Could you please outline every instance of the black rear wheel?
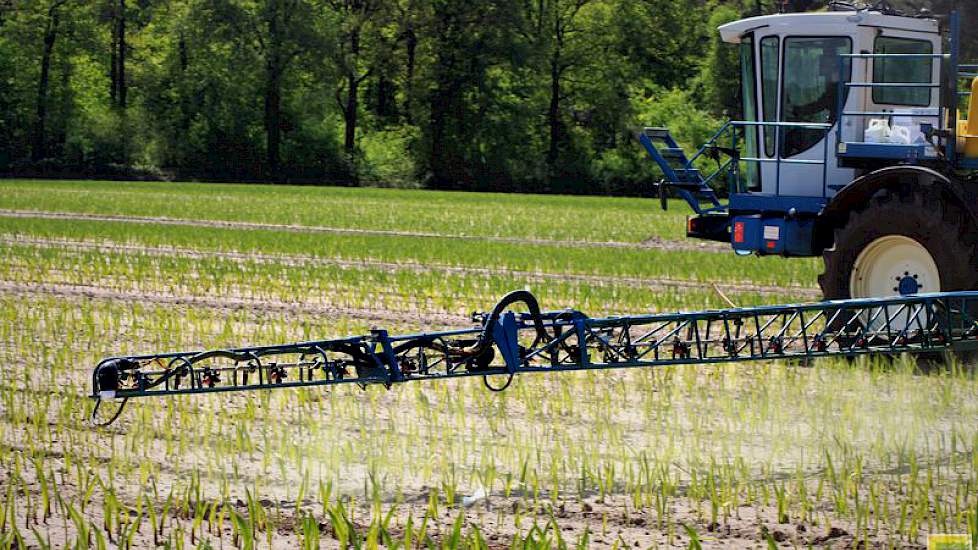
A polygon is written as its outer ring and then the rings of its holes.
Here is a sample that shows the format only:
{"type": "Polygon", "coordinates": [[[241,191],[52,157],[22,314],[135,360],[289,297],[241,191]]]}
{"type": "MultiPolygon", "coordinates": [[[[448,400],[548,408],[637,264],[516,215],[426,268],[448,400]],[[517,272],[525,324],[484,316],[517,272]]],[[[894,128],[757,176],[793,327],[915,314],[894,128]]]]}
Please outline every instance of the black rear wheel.
{"type": "Polygon", "coordinates": [[[835,231],[834,246],[823,253],[825,271],[818,278],[825,299],[868,298],[932,292],[978,289],[978,231],[968,214],[954,203],[943,199],[938,191],[917,187],[913,191],[902,193],[891,190],[882,190],[862,208],[851,213],[845,223],[835,231]]]}
{"type": "Polygon", "coordinates": [[[965,212],[955,205],[943,200],[936,192],[922,190],[902,195],[886,189],[880,193],[861,209],[850,214],[846,223],[835,231],[835,245],[823,253],[825,272],[818,278],[825,299],[889,296],[903,294],[978,289],[978,232],[965,212]]]}

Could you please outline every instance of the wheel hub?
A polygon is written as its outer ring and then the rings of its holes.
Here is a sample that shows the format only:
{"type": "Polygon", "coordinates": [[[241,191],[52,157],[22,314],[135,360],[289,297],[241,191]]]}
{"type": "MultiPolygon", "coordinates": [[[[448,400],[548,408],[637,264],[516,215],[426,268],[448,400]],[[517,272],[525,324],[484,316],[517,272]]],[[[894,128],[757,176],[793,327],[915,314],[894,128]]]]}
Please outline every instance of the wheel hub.
{"type": "Polygon", "coordinates": [[[917,294],[920,290],[921,287],[917,281],[918,277],[917,273],[911,276],[908,272],[901,276],[894,277],[898,281],[898,285],[892,289],[902,295],[906,295],[917,294]]]}
{"type": "Polygon", "coordinates": [[[916,240],[902,235],[888,235],[876,239],[864,248],[855,261],[850,279],[850,297],[857,298],[881,297],[941,291],[940,277],[936,263],[928,250],[916,240]]]}
{"type": "MultiPolygon", "coordinates": [[[[938,292],[941,288],[940,276],[936,263],[928,250],[916,240],[902,235],[888,235],[876,239],[864,248],[854,263],[850,279],[850,296],[854,298],[866,298],[916,294],[922,292],[938,292]]],[[[909,312],[904,312],[900,317],[892,319],[890,326],[899,329],[913,323],[909,312]]],[[[879,320],[873,322],[868,319],[864,319],[871,329],[879,328],[883,323],[879,320]]]]}

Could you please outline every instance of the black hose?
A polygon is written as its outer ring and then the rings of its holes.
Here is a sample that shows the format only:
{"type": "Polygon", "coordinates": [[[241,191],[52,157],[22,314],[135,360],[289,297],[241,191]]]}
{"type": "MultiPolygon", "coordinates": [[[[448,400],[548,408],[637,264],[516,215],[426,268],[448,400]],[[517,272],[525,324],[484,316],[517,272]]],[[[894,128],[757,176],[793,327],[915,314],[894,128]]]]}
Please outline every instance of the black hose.
{"type": "Polygon", "coordinates": [[[400,344],[394,347],[395,355],[414,348],[427,348],[446,353],[469,357],[479,356],[493,344],[492,328],[498,321],[506,308],[516,303],[522,303],[526,305],[529,314],[532,318],[537,335],[531,347],[550,339],[543,322],[540,308],[538,302],[531,292],[525,290],[516,290],[509,293],[499,300],[485,320],[483,328],[475,342],[466,345],[437,343],[433,337],[423,337],[400,344]]]}
{"type": "Polygon", "coordinates": [[[483,376],[483,380],[485,387],[491,391],[496,392],[501,392],[508,388],[512,382],[515,375],[511,373],[508,377],[507,381],[503,385],[499,387],[495,387],[490,384],[488,375],[483,376]]]}
{"type": "Polygon", "coordinates": [[[100,428],[109,426],[118,419],[125,407],[128,401],[128,397],[123,399],[113,416],[107,421],[103,423],[95,420],[102,401],[102,397],[98,397],[90,419],[90,420],[93,425],[100,428]]]}
{"type": "Polygon", "coordinates": [[[544,326],[539,305],[537,300],[532,293],[526,290],[515,290],[505,295],[495,306],[486,320],[482,332],[476,345],[480,351],[487,345],[492,343],[491,328],[498,320],[507,307],[515,303],[524,303],[527,307],[529,313],[533,320],[537,336],[532,346],[550,338],[544,326]]]}

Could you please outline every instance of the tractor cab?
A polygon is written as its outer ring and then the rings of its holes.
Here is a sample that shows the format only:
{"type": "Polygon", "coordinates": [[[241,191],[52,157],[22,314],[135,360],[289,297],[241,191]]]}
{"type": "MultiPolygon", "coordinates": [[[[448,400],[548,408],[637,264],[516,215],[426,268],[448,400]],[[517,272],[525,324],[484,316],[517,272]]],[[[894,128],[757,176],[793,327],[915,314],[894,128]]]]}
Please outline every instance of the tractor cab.
{"type": "Polygon", "coordinates": [[[815,198],[805,204],[820,205],[856,178],[858,170],[903,160],[924,162],[937,159],[938,153],[921,128],[925,124],[939,126],[942,38],[937,20],[896,16],[871,10],[772,15],[741,20],[719,28],[723,40],[740,46],[743,114],[746,121],[762,123],[745,129],[743,149],[750,160],[743,168],[746,189],[764,196],[815,198]],[[825,127],[807,127],[799,124],[821,124],[825,127]]]}

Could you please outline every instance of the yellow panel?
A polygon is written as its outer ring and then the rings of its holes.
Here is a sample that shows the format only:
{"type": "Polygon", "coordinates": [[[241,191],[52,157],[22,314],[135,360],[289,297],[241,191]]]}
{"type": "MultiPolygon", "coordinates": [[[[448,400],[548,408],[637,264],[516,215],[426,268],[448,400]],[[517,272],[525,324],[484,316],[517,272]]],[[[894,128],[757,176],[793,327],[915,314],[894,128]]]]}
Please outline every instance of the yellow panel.
{"type": "Polygon", "coordinates": [[[971,88],[972,94],[969,99],[969,104],[967,125],[967,129],[965,137],[964,156],[967,158],[978,158],[978,76],[973,80],[971,88]]]}

